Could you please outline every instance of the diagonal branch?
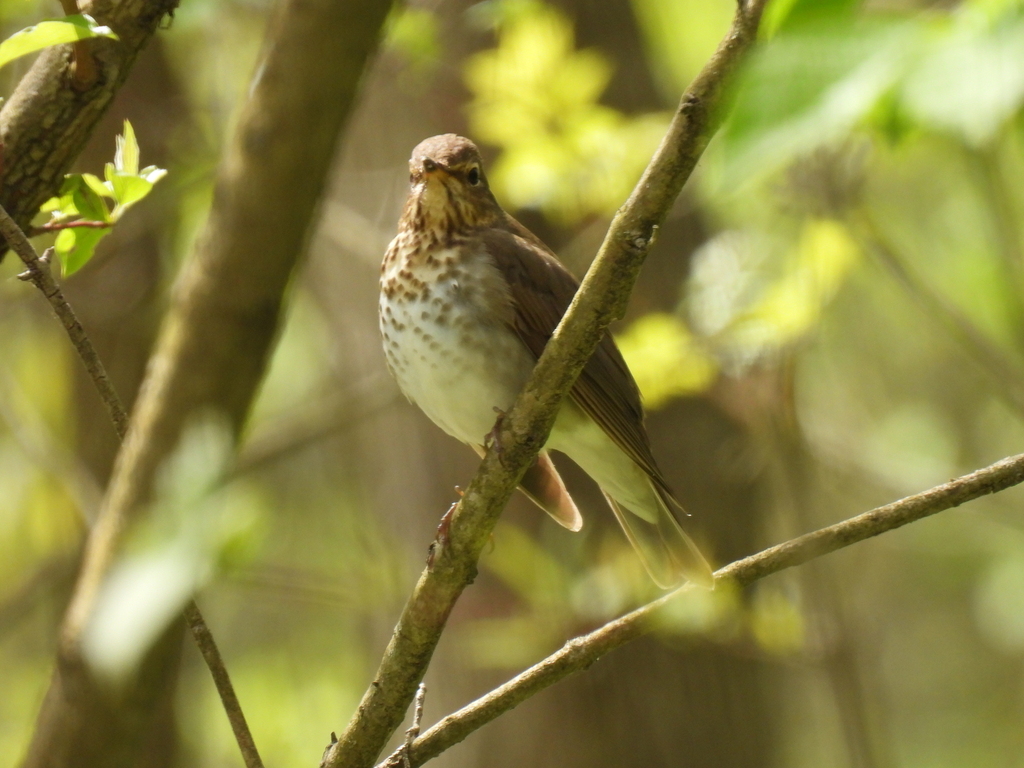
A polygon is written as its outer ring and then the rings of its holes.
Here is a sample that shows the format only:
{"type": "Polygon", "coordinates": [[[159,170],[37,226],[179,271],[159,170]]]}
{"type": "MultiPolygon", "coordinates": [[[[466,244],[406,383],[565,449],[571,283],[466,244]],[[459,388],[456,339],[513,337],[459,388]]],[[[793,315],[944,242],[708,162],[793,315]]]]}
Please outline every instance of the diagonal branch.
{"type": "MultiPolygon", "coordinates": [[[[666,605],[693,590],[689,584],[680,589],[633,611],[588,634],[569,641],[561,649],[471,704],[444,718],[412,743],[391,755],[377,768],[398,768],[406,758],[413,767],[421,765],[463,740],[471,733],[546,688],[576,672],[582,671],[609,652],[655,629],[666,605]]],[[[785,569],[793,567],[988,494],[993,494],[1024,482],[1024,453],[1006,459],[941,485],[772,547],[733,563],[716,572],[716,579],[730,581],[742,587],[785,569]]]]}
{"type": "MultiPolygon", "coordinates": [[[[129,417],[89,337],[53,277],[50,267],[51,248],[40,258],[24,233],[4,208],[0,205],[0,233],[25,264],[28,270],[19,277],[34,284],[44,295],[60,320],[106,407],[119,439],[123,441],[128,429],[129,417]]],[[[200,610],[193,599],[186,607],[184,613],[188,627],[207,665],[247,768],[263,768],[263,764],[236,694],[224,661],[200,610]]]]}
{"type": "Polygon", "coordinates": [[[731,28],[713,56],[683,96],[669,130],[631,196],[614,218],[603,244],[571,306],[544,351],[526,387],[501,423],[501,456],[490,450],[453,515],[447,532],[435,542],[432,555],[404,609],[374,679],[340,739],[329,748],[322,763],[327,768],[369,768],[402,721],[428,665],[451,610],[464,588],[474,580],[479,555],[506,503],[547,438],[560,405],[611,322],[622,316],[641,266],[657,232],[715,130],[724,85],[754,41],[766,0],[740,0],[731,28]]]}

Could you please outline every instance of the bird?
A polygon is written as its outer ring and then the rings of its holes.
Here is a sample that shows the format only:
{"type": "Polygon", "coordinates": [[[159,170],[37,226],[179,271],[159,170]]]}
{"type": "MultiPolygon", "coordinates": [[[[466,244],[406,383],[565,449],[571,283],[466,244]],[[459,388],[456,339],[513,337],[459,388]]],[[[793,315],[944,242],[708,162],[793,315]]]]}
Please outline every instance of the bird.
{"type": "MultiPolygon", "coordinates": [[[[580,284],[541,240],[503,210],[490,189],[478,148],[471,140],[451,133],[427,138],[414,148],[409,162],[410,190],[395,235],[382,260],[378,316],[387,365],[405,396],[444,431],[483,455],[498,414],[510,409],[580,284]]],[[[663,589],[678,587],[685,579],[710,589],[715,584],[711,567],[679,522],[686,514],[674,497],[652,454],[639,389],[611,336],[606,333],[559,410],[547,442],[521,481],[520,489],[557,522],[571,531],[581,530],[583,518],[550,457],[550,450],[567,455],[598,484],[622,529],[654,582],[663,589]]]]}

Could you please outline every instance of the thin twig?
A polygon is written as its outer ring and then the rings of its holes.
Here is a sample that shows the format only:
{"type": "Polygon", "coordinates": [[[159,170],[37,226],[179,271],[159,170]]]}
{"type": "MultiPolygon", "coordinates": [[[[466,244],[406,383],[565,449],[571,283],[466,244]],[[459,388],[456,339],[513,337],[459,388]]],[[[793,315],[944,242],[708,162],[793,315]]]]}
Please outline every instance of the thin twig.
{"type": "Polygon", "coordinates": [[[88,220],[75,220],[73,221],[54,221],[39,225],[30,227],[28,231],[28,237],[34,237],[43,234],[61,231],[67,229],[81,228],[100,229],[108,229],[113,227],[113,222],[96,221],[88,220]]]}
{"type": "Polygon", "coordinates": [[[263,764],[245,718],[241,706],[214,638],[194,600],[189,602],[184,611],[185,618],[195,642],[210,671],[221,699],[223,707],[227,713],[237,743],[247,768],[262,768],[263,764]]]}
{"type": "Polygon", "coordinates": [[[128,416],[91,342],[53,277],[48,259],[40,258],[24,233],[4,208],[0,205],[0,231],[7,243],[23,261],[27,268],[23,278],[35,284],[50,303],[69,336],[100,396],[114,425],[119,438],[124,439],[128,425],[128,416]]]}
{"type": "MultiPolygon", "coordinates": [[[[785,569],[793,567],[988,494],[993,494],[1024,482],[1024,454],[1018,454],[944,484],[782,543],[735,562],[717,571],[716,579],[743,587],[785,569]]],[[[471,733],[544,689],[576,672],[582,671],[609,652],[659,627],[667,605],[693,591],[691,584],[629,613],[588,634],[569,641],[561,649],[484,696],[438,722],[413,743],[409,759],[413,768],[421,765],[463,740],[471,733]]],[[[403,756],[396,752],[380,764],[377,768],[397,768],[403,756]]]]}
{"type": "Polygon", "coordinates": [[[407,729],[405,741],[400,751],[404,768],[412,768],[410,757],[413,743],[420,733],[424,702],[426,693],[426,688],[425,684],[421,682],[418,687],[414,703],[413,721],[411,727],[407,729]]]}
{"type": "MultiPolygon", "coordinates": [[[[4,208],[0,205],[0,233],[25,264],[28,270],[19,277],[36,285],[48,300],[67,332],[106,408],[119,438],[123,441],[127,432],[129,417],[120,400],[91,341],[53,277],[50,267],[51,247],[41,258],[24,233],[4,208]]],[[[223,660],[195,601],[190,601],[184,611],[185,618],[194,639],[209,669],[247,768],[264,768],[223,660]]]]}
{"type": "Polygon", "coordinates": [[[615,216],[599,253],[511,411],[502,420],[500,433],[501,455],[489,450],[452,517],[445,542],[435,542],[433,554],[406,604],[374,678],[349,724],[327,755],[326,768],[370,768],[404,718],[456,600],[476,576],[478,558],[511,495],[545,443],[562,402],[612,321],[622,316],[642,264],[658,230],[717,127],[724,84],[755,41],[765,0],[739,1],[733,23],[714,55],[684,94],[667,133],[628,201],[615,216]]]}

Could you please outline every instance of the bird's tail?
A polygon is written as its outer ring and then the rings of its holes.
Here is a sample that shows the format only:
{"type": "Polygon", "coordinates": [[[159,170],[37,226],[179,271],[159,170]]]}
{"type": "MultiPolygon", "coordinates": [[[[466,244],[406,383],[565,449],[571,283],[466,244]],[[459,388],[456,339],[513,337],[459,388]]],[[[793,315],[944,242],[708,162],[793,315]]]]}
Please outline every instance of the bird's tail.
{"type": "Polygon", "coordinates": [[[676,500],[650,480],[652,495],[658,502],[655,510],[644,509],[641,514],[621,504],[604,490],[604,495],[628,539],[636,551],[647,571],[658,586],[667,589],[679,586],[684,579],[708,589],[714,589],[714,578],[712,569],[690,537],[684,532],[671,508],[675,506],[683,511],[676,500]]]}

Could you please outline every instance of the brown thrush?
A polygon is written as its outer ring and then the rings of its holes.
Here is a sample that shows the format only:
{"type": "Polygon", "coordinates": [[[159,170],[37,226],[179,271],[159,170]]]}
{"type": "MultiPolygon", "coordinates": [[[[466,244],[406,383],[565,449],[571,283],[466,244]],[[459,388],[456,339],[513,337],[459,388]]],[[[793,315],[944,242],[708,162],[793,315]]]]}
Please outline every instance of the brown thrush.
{"type": "MultiPolygon", "coordinates": [[[[495,419],[495,410],[509,410],[578,288],[578,282],[538,238],[501,209],[488,187],[476,145],[464,138],[448,133],[425,140],[414,149],[410,162],[410,191],[397,234],[387,250],[382,267],[379,319],[388,365],[404,394],[443,430],[481,453],[495,419]]],[[[645,429],[639,391],[612,338],[606,334],[562,406],[544,449],[522,480],[521,490],[562,525],[577,532],[583,520],[546,451],[559,450],[571,458],[599,484],[619,523],[655,582],[664,588],[678,585],[685,578],[707,587],[713,586],[712,571],[673,513],[680,510],[653,458],[645,429]]]]}

